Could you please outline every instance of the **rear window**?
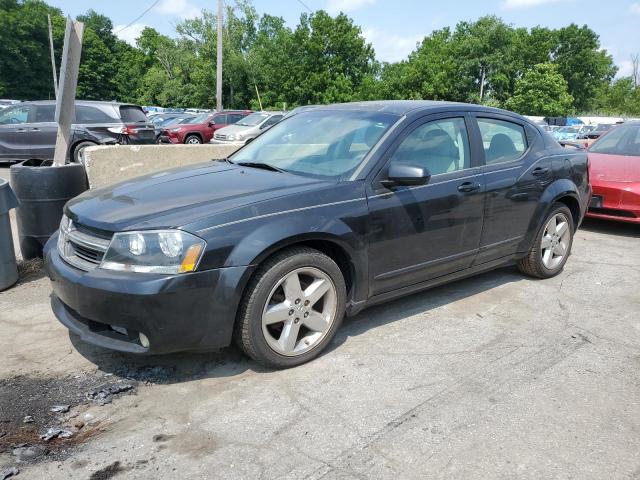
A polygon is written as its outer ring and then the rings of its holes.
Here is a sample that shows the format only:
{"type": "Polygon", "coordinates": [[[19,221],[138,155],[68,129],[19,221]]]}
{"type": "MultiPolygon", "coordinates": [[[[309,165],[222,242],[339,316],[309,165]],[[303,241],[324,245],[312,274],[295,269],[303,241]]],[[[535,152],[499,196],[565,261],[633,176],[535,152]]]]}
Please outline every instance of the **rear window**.
{"type": "Polygon", "coordinates": [[[120,112],[121,118],[124,123],[136,123],[147,122],[147,118],[143,111],[141,107],[135,106],[120,106],[120,112]]]}
{"type": "Polygon", "coordinates": [[[114,123],[118,119],[110,118],[108,114],[96,107],[91,106],[78,105],[76,108],[76,118],[75,122],[79,124],[91,124],[110,123],[114,123]]]}

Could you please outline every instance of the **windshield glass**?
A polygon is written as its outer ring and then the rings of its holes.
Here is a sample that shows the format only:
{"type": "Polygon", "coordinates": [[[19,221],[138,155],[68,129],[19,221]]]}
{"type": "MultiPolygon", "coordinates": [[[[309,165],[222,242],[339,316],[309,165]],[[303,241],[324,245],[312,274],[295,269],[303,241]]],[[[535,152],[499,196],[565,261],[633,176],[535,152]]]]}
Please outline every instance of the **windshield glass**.
{"type": "Polygon", "coordinates": [[[631,156],[640,156],[640,123],[633,125],[627,125],[616,127],[602,137],[589,148],[589,151],[595,153],[631,156]]]}
{"type": "Polygon", "coordinates": [[[268,113],[263,113],[257,112],[243,118],[243,119],[236,123],[236,125],[247,126],[255,126],[259,124],[264,120],[270,116],[268,113]]]}
{"type": "Polygon", "coordinates": [[[354,171],[367,154],[389,128],[400,118],[396,115],[385,113],[342,110],[311,110],[293,116],[279,123],[237,152],[231,159],[235,163],[249,162],[254,163],[264,163],[294,173],[318,177],[339,177],[354,171]]]}

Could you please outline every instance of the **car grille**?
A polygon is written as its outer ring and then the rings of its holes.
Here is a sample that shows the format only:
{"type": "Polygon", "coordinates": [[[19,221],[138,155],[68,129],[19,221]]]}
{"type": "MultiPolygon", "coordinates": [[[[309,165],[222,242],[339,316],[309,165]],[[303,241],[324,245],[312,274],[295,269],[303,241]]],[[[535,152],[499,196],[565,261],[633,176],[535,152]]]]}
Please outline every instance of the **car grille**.
{"type": "Polygon", "coordinates": [[[215,139],[218,140],[225,140],[227,139],[227,135],[218,133],[215,133],[214,136],[215,139]]]}
{"type": "Polygon", "coordinates": [[[89,271],[98,267],[102,261],[110,243],[110,239],[95,234],[81,227],[75,225],[69,221],[67,227],[59,232],[58,250],[63,260],[69,264],[83,271],[89,271]]]}

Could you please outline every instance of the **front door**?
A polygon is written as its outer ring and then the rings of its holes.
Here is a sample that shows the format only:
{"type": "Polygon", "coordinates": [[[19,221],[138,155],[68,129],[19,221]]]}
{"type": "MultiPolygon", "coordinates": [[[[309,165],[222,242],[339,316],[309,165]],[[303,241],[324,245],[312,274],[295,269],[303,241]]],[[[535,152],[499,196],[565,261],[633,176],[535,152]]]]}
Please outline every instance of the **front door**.
{"type": "Polygon", "coordinates": [[[478,164],[477,153],[472,150],[467,125],[470,119],[463,116],[448,116],[427,117],[416,122],[406,129],[390,150],[385,165],[369,187],[368,198],[370,212],[371,232],[369,247],[370,283],[370,295],[380,294],[468,268],[472,263],[478,250],[482,231],[484,202],[482,166],[478,164]],[[425,167],[432,176],[426,185],[385,188],[383,184],[389,167],[394,162],[425,167]]]}
{"type": "Polygon", "coordinates": [[[21,161],[30,158],[29,117],[32,107],[29,105],[18,105],[8,108],[0,112],[0,161],[21,161]]]}

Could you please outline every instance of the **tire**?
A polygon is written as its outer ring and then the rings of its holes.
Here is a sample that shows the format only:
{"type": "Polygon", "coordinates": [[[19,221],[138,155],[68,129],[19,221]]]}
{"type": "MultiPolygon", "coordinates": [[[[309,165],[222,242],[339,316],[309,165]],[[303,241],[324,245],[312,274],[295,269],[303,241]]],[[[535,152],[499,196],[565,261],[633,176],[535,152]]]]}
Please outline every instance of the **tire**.
{"type": "Polygon", "coordinates": [[[85,160],[84,157],[84,150],[88,147],[95,146],[98,144],[88,141],[83,141],[76,145],[73,152],[73,163],[79,163],[84,165],[85,160]]]}
{"type": "Polygon", "coordinates": [[[264,366],[279,369],[288,368],[303,364],[318,356],[331,341],[343,320],[346,302],[346,285],[340,269],[332,259],[317,250],[305,247],[295,247],[274,255],[259,267],[247,287],[239,308],[234,333],[235,341],[245,354],[264,366]],[[326,292],[318,296],[326,288],[326,292]]]}
{"type": "Polygon", "coordinates": [[[521,272],[536,278],[544,279],[554,277],[562,271],[570,255],[575,229],[572,214],[568,207],[560,203],[556,203],[545,219],[541,228],[528,254],[518,262],[517,266],[521,272]],[[551,220],[556,219],[554,228],[551,220]],[[565,228],[562,232],[559,231],[565,228]]]}
{"type": "Polygon", "coordinates": [[[203,143],[201,139],[198,135],[195,135],[191,134],[193,135],[188,135],[185,139],[184,143],[187,144],[193,144],[191,145],[197,144],[201,144],[203,143]]]}

